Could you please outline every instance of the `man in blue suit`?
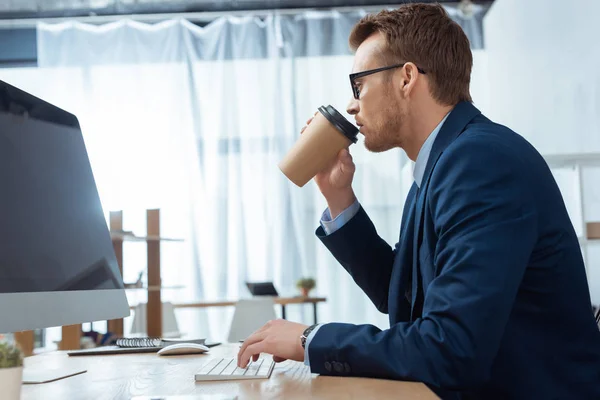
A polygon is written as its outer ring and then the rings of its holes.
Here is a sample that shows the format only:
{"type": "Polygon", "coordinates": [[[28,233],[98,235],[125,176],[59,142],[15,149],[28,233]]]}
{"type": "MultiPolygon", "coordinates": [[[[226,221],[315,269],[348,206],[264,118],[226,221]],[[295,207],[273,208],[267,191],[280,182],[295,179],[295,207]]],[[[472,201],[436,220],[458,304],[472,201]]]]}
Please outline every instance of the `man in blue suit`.
{"type": "Polygon", "coordinates": [[[479,398],[486,399],[531,398],[600,399],[600,332],[594,320],[587,281],[579,244],[558,188],[543,158],[527,141],[504,126],[493,123],[471,104],[469,87],[472,59],[468,38],[439,5],[410,4],[363,18],[353,30],[349,41],[356,52],[351,82],[354,96],[347,111],[355,116],[367,148],[375,153],[401,147],[414,162],[414,181],[405,204],[398,243],[392,249],[379,235],[351,188],[355,166],[348,151],[343,149],[335,163],[315,177],[328,205],[316,234],[382,313],[389,314],[390,328],[383,331],[374,326],[330,323],[308,327],[286,321],[272,321],[248,338],[240,350],[239,363],[242,367],[262,352],[273,354],[276,359],[304,360],[315,374],[372,377],[424,382],[443,398],[479,398]]]}

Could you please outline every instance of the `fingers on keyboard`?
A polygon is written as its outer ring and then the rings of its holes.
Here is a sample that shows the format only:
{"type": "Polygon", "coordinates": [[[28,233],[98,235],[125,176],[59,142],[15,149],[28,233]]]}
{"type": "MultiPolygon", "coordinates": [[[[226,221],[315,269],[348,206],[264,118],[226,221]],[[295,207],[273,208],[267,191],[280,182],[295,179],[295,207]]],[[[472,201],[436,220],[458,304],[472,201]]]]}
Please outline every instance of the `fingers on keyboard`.
{"type": "Polygon", "coordinates": [[[262,358],[255,362],[251,362],[246,368],[238,368],[237,365],[236,359],[232,358],[225,358],[221,359],[211,359],[204,365],[196,375],[197,380],[213,380],[235,379],[239,379],[262,378],[266,378],[270,377],[274,364],[273,360],[266,360],[262,358]]]}

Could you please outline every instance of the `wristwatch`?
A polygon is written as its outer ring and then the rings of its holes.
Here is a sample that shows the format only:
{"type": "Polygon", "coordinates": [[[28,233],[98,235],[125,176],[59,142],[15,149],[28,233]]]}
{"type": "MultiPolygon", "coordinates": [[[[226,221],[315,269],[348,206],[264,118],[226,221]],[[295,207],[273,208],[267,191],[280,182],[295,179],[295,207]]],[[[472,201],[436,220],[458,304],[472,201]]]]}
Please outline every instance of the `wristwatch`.
{"type": "Polygon", "coordinates": [[[306,341],[312,330],[318,326],[318,324],[314,324],[305,329],[305,330],[301,336],[300,337],[302,347],[305,349],[306,343],[306,341]]]}

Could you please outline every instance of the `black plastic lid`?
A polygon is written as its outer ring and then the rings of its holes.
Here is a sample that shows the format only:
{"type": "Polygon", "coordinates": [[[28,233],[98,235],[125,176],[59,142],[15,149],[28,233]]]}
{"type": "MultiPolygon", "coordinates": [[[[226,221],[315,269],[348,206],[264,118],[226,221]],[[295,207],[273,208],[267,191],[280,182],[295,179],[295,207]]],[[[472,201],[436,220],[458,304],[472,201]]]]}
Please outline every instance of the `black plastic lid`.
{"type": "Polygon", "coordinates": [[[326,106],[322,106],[318,109],[333,125],[353,143],[357,142],[358,129],[351,123],[331,105],[326,106]]]}

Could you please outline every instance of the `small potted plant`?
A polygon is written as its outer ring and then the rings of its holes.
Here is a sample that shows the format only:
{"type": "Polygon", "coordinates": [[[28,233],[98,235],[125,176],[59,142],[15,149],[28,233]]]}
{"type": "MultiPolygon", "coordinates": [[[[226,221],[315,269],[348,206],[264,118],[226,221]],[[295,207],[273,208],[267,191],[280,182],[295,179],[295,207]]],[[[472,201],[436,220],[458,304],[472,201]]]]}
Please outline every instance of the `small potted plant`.
{"type": "Polygon", "coordinates": [[[23,372],[23,356],[21,351],[17,346],[7,342],[0,342],[0,398],[8,400],[19,400],[20,398],[23,372]]]}
{"type": "Polygon", "coordinates": [[[301,290],[302,294],[302,296],[307,297],[308,297],[310,290],[312,290],[316,285],[316,281],[312,278],[303,278],[299,280],[298,279],[296,286],[301,290]]]}

